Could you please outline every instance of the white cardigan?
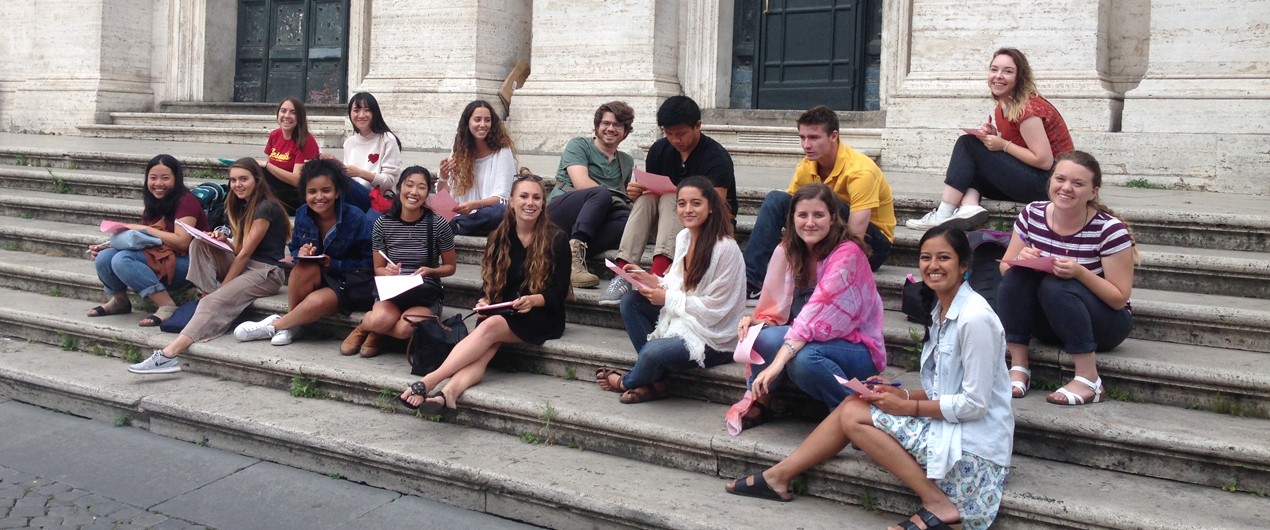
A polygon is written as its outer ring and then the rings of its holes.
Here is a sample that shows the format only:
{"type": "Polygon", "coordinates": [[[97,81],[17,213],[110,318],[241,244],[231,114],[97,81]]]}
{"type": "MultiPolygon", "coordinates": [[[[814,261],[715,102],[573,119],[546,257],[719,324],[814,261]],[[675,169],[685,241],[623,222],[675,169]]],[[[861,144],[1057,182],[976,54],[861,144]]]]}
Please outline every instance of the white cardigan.
{"type": "Polygon", "coordinates": [[[735,239],[725,237],[716,243],[712,253],[710,266],[695,289],[685,293],[683,263],[690,244],[690,234],[687,228],[677,234],[673,263],[659,283],[665,290],[665,303],[660,312],[656,327],[647,339],[675,337],[682,339],[686,345],[691,359],[704,368],[704,349],[708,347],[716,351],[731,352],[737,345],[737,326],[746,309],[746,281],[744,259],[735,239]]]}

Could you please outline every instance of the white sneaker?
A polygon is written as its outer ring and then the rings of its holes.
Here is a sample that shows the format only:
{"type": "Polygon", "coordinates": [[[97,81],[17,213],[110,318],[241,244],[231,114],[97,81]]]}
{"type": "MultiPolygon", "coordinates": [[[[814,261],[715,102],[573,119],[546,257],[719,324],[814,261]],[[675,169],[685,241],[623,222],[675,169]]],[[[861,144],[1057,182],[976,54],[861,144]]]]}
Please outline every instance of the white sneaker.
{"type": "Polygon", "coordinates": [[[984,208],[978,205],[967,205],[959,207],[955,210],[953,216],[946,222],[965,231],[969,230],[986,222],[989,217],[989,212],[984,208]]]}
{"type": "Polygon", "coordinates": [[[291,344],[296,339],[300,337],[302,333],[302,327],[290,328],[292,329],[279,330],[275,332],[271,340],[271,344],[275,346],[282,346],[291,344]]]}
{"type": "Polygon", "coordinates": [[[176,373],[181,371],[179,359],[166,357],[161,350],[154,350],[151,357],[139,363],[135,364],[129,366],[128,371],[137,374],[165,374],[176,373]]]}
{"type": "Polygon", "coordinates": [[[939,214],[938,210],[932,210],[919,219],[911,219],[906,221],[905,225],[910,228],[924,231],[941,225],[952,217],[946,217],[939,214]]]}
{"type": "Polygon", "coordinates": [[[248,341],[260,340],[272,337],[275,333],[272,323],[281,318],[281,315],[274,314],[258,322],[245,322],[239,325],[234,331],[234,335],[237,340],[245,342],[248,341]]]}

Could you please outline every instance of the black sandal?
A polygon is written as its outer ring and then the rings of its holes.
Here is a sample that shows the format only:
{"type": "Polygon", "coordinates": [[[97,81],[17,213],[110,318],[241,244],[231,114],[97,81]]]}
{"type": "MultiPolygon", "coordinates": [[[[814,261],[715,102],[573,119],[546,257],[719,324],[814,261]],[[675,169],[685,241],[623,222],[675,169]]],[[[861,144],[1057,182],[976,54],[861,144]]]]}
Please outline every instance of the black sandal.
{"type": "MultiPolygon", "coordinates": [[[[952,522],[946,523],[927,509],[921,508],[916,514],[921,521],[926,525],[926,530],[963,530],[963,525],[960,518],[952,522]]],[[[909,519],[897,525],[904,530],[922,530],[914,523],[909,519]]]]}
{"type": "Polygon", "coordinates": [[[178,308],[177,306],[164,306],[159,308],[153,313],[141,320],[138,325],[141,327],[153,327],[160,326],[165,321],[173,315],[178,308]],[[160,316],[160,314],[165,312],[167,313],[167,318],[160,316]],[[165,308],[170,308],[170,310],[165,311],[165,308]]]}
{"type": "Polygon", "coordinates": [[[130,302],[125,307],[114,311],[110,311],[105,306],[100,305],[90,309],[90,312],[94,312],[95,314],[86,315],[91,318],[100,317],[123,314],[128,314],[132,312],[132,306],[130,302]]]}
{"type": "Polygon", "coordinates": [[[782,496],[770,487],[761,473],[753,475],[753,485],[746,484],[746,479],[740,479],[736,480],[733,487],[729,492],[736,495],[753,497],[781,502],[789,502],[793,500],[793,494],[787,498],[782,496]]]}
{"type": "MultiPolygon", "coordinates": [[[[422,381],[417,381],[408,386],[411,392],[410,396],[424,396],[425,400],[424,403],[427,403],[426,399],[427,395],[427,389],[426,384],[422,381]]],[[[404,406],[413,411],[417,411],[424,404],[416,405],[409,404],[409,401],[398,396],[397,398],[404,406]]]]}
{"type": "Polygon", "coordinates": [[[766,423],[772,420],[774,415],[770,408],[758,401],[754,401],[750,406],[759,408],[759,414],[753,417],[747,416],[742,417],[741,421],[743,430],[748,430],[766,423]]]}

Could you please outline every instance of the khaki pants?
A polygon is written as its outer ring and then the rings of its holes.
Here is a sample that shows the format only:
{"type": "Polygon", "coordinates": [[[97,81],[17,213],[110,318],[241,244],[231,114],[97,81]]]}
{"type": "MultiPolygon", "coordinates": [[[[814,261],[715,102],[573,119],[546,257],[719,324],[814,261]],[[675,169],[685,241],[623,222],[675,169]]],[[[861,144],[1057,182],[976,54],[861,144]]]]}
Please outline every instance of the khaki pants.
{"type": "Polygon", "coordinates": [[[241,273],[231,281],[222,286],[221,281],[232,265],[233,255],[202,240],[194,239],[191,243],[189,252],[190,266],[187,279],[200,289],[210,294],[201,299],[193,316],[181,333],[196,341],[210,340],[225,333],[231,324],[255,299],[277,294],[284,283],[284,272],[277,266],[249,260],[241,273]]]}
{"type": "Polygon", "coordinates": [[[676,194],[672,193],[657,196],[645,193],[634,201],[618,249],[618,258],[633,264],[640,264],[649,239],[650,231],[656,228],[654,254],[674,258],[676,236],[684,228],[678,218],[676,211],[676,194]]]}

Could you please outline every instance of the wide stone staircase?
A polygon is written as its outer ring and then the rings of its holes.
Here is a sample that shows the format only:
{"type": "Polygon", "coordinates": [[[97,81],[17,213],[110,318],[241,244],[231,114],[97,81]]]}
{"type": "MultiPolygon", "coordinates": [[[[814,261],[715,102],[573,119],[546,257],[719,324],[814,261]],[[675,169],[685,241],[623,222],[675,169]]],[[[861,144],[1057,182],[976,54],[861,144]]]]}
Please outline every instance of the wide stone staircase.
{"type": "MultiPolygon", "coordinates": [[[[264,145],[269,133],[278,127],[275,112],[276,104],[228,103],[164,103],[157,112],[109,112],[110,123],[83,125],[78,128],[83,135],[94,137],[231,143],[264,145]]],[[[322,147],[340,147],[351,131],[342,105],[314,105],[306,107],[310,132],[322,147]]]]}
{"type": "MultiPolygon", "coordinates": [[[[414,377],[398,352],[371,359],[340,357],[337,345],[362,316],[324,318],[293,345],[275,348],[266,342],[238,343],[230,335],[195,345],[182,358],[182,374],[135,377],[122,362],[150,354],[175,336],[135,325],[144,313],[89,319],[84,313],[105,299],[84,247],[106,239],[95,227],[102,219],[130,221],[140,216],[139,177],[149,156],[123,153],[59,155],[56,151],[0,146],[0,286],[0,332],[39,344],[0,348],[0,395],[109,422],[121,415],[154,432],[554,528],[883,528],[915,512],[919,502],[904,485],[854,447],[810,471],[797,483],[798,501],[784,504],[733,497],[723,491],[725,480],[760,471],[792,452],[824,413],[823,407],[792,387],[778,392],[779,420],[730,438],[723,425],[724,412],[744,391],[743,365],[673,373],[670,400],[626,407],[592,383],[598,366],[631,367],[636,359],[616,308],[597,305],[600,290],[578,290],[564,338],[540,346],[505,345],[483,382],[464,393],[453,425],[410,416],[394,399],[414,377]]],[[[1136,326],[1129,341],[1098,358],[1109,402],[1070,409],[1045,403],[1045,392],[1071,377],[1071,360],[1052,345],[1033,344],[1034,391],[1013,403],[1017,424],[1014,461],[995,528],[1199,529],[1264,527],[1270,523],[1270,420],[1270,263],[1268,210],[1223,213],[1151,206],[1149,200],[1119,209],[1136,231],[1142,256],[1132,299],[1136,326]]],[[[898,314],[899,293],[906,274],[915,274],[917,232],[899,228],[892,262],[875,275],[887,309],[888,375],[912,386],[920,384],[912,371],[922,330],[898,314]]],[[[471,307],[478,296],[482,238],[457,237],[459,271],[445,283],[447,316],[471,307]]],[[[743,189],[739,239],[744,242],[766,189],[743,189]]],[[[931,196],[900,195],[896,204],[901,222],[933,207],[931,196]]],[[[245,316],[254,319],[287,310],[285,293],[255,302],[245,316]]],[[[181,161],[206,177],[224,171],[217,163],[195,155],[181,161]]],[[[1017,205],[988,203],[994,227],[1015,217],[1017,205]]]]}

